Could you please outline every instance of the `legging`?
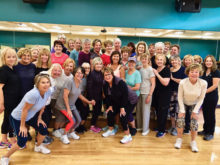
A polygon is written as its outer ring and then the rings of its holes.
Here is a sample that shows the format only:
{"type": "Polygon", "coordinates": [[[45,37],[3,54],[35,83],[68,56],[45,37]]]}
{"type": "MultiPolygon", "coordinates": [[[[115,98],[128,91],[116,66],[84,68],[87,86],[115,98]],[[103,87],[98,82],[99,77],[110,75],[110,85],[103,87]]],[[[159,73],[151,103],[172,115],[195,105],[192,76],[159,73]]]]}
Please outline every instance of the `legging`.
{"type": "Polygon", "coordinates": [[[66,126],[65,129],[66,133],[67,132],[71,129],[73,129],[73,130],[78,127],[81,121],[81,118],[79,113],[78,110],[74,109],[76,110],[71,110],[72,114],[72,117],[69,116],[66,110],[61,110],[61,112],[69,121],[66,126]]]}

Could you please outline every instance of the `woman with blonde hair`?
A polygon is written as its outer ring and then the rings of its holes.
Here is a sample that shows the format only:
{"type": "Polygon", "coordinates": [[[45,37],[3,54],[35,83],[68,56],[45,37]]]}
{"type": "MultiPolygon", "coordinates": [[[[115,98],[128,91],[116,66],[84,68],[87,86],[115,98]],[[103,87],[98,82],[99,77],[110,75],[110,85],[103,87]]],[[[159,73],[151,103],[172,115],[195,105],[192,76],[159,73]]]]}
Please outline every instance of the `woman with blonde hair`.
{"type": "Polygon", "coordinates": [[[73,75],[72,74],[75,68],[75,63],[73,59],[70,58],[66,59],[66,60],[63,65],[64,76],[67,78],[72,79],[73,77],[73,75]]]}
{"type": "Polygon", "coordinates": [[[2,121],[1,132],[1,137],[0,148],[9,148],[11,147],[11,143],[15,143],[17,141],[16,140],[13,133],[13,129],[9,123],[9,120],[11,113],[15,107],[19,104],[20,98],[20,89],[19,78],[14,69],[14,67],[17,63],[18,62],[18,58],[14,49],[7,47],[8,48],[4,48],[1,52],[1,61],[2,65],[0,68],[0,113],[4,112],[3,123],[2,121]],[[7,133],[9,135],[10,141],[8,141],[7,137],[7,133]]]}
{"type": "Polygon", "coordinates": [[[200,64],[192,64],[186,68],[185,73],[188,77],[180,81],[178,90],[178,94],[179,112],[177,122],[177,131],[178,133],[175,145],[174,144],[175,148],[180,149],[182,144],[182,136],[185,123],[185,115],[187,111],[189,111],[190,117],[191,140],[190,144],[192,152],[198,152],[197,144],[196,143],[196,139],[198,128],[198,116],[199,110],[203,102],[207,89],[207,83],[206,81],[199,78],[202,74],[202,68],[200,64]]]}
{"type": "Polygon", "coordinates": [[[194,63],[194,57],[190,54],[186,55],[185,55],[182,61],[183,66],[187,68],[189,66],[194,63]]]}
{"type": "Polygon", "coordinates": [[[194,59],[194,63],[202,64],[203,62],[203,58],[202,57],[198,55],[194,55],[193,57],[194,59]]]}
{"type": "Polygon", "coordinates": [[[31,61],[33,62],[37,61],[39,53],[39,51],[37,47],[33,47],[31,50],[31,61]]]}
{"type": "Polygon", "coordinates": [[[149,53],[147,44],[145,44],[147,43],[143,41],[139,41],[137,44],[136,49],[136,57],[135,55],[136,59],[136,69],[140,70],[138,69],[140,69],[142,64],[141,63],[140,58],[143,53],[149,53]]]}

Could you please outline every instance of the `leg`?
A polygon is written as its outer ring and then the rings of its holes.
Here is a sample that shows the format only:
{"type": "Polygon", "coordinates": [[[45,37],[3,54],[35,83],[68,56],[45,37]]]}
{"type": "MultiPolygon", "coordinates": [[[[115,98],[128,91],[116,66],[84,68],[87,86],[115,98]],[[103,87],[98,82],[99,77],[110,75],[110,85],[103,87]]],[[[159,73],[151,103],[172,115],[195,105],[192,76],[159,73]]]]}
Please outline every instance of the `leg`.
{"type": "Polygon", "coordinates": [[[144,95],[141,94],[138,101],[136,109],[136,114],[137,128],[140,129],[142,128],[143,122],[143,113],[142,115],[143,109],[143,105],[144,99],[143,101],[144,95]]]}
{"type": "Polygon", "coordinates": [[[147,97],[147,95],[143,95],[142,98],[142,109],[143,117],[142,115],[143,121],[142,126],[143,124],[143,130],[142,132],[144,133],[149,130],[150,116],[150,111],[151,103],[152,99],[147,105],[145,102],[145,101],[147,97]]]}
{"type": "Polygon", "coordinates": [[[95,127],[96,125],[97,120],[99,115],[101,111],[102,105],[102,100],[97,100],[95,106],[93,106],[92,116],[91,123],[91,127],[95,127]]]}
{"type": "Polygon", "coordinates": [[[79,113],[77,109],[73,110],[72,109],[72,113],[74,117],[75,121],[74,125],[72,129],[74,130],[79,126],[81,122],[81,118],[79,113]]]}

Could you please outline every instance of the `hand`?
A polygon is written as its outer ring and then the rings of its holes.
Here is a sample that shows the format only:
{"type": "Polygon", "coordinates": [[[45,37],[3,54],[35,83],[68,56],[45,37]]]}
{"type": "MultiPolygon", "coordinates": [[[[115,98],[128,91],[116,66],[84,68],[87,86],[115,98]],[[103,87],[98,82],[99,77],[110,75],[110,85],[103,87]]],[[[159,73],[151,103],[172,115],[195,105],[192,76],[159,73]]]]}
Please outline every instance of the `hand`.
{"type": "Polygon", "coordinates": [[[193,112],[192,112],[191,116],[191,120],[193,118],[197,120],[198,120],[198,114],[193,112]]]}
{"type": "Polygon", "coordinates": [[[73,116],[71,110],[67,110],[67,115],[72,118],[73,116]]]}
{"type": "Polygon", "coordinates": [[[4,104],[0,104],[0,113],[2,113],[5,109],[4,104]]]}
{"type": "Polygon", "coordinates": [[[26,137],[27,137],[27,128],[24,126],[20,126],[19,136],[26,137]]]}
{"type": "Polygon", "coordinates": [[[156,76],[158,73],[158,71],[157,70],[153,68],[153,71],[156,76]]]}
{"type": "Polygon", "coordinates": [[[185,113],[179,113],[178,116],[178,118],[182,118],[185,117],[185,113]]]}
{"type": "Polygon", "coordinates": [[[133,88],[129,85],[126,85],[131,89],[133,88]]]}
{"type": "Polygon", "coordinates": [[[90,103],[90,105],[91,103],[94,107],[96,103],[95,100],[91,100],[90,103]]]}
{"type": "Polygon", "coordinates": [[[112,106],[109,106],[109,107],[106,111],[107,114],[110,110],[111,111],[113,112],[112,106]]]}
{"type": "Polygon", "coordinates": [[[124,108],[120,108],[120,117],[123,116],[127,115],[126,114],[125,109],[124,108]]]}
{"type": "Polygon", "coordinates": [[[124,69],[124,70],[128,70],[128,68],[125,64],[124,69]]]}
{"type": "Polygon", "coordinates": [[[39,117],[37,124],[39,128],[40,123],[41,124],[42,124],[45,129],[47,126],[44,121],[40,118],[39,117]]]}
{"type": "Polygon", "coordinates": [[[151,101],[151,97],[153,96],[149,95],[148,95],[145,101],[146,105],[147,104],[151,101]]]}

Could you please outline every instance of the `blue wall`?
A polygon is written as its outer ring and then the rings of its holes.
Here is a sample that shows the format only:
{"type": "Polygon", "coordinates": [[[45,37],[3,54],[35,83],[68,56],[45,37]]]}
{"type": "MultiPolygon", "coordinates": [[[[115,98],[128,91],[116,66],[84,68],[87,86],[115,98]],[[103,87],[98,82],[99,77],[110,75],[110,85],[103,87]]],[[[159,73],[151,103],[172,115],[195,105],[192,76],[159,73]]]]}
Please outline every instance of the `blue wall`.
{"type": "Polygon", "coordinates": [[[219,52],[220,44],[216,41],[218,40],[208,40],[182,39],[178,40],[180,39],[161,38],[156,38],[138,37],[129,37],[119,36],[119,37],[122,41],[122,45],[127,45],[128,42],[132,42],[136,43],[139,41],[145,41],[148,45],[152,43],[169,41],[170,42],[173,44],[179,44],[181,48],[181,50],[180,55],[182,59],[186,54],[190,54],[194,55],[197,54],[203,57],[203,58],[207,56],[208,54],[212,54],[217,59],[219,59],[219,52]],[[216,51],[217,49],[217,53],[216,51]]]}
{"type": "Polygon", "coordinates": [[[153,28],[160,29],[175,29],[198,30],[203,30],[220,31],[220,19],[219,15],[220,11],[220,0],[202,0],[202,9],[200,13],[179,13],[174,10],[175,0],[49,0],[48,5],[33,5],[25,3],[21,0],[0,0],[0,21],[10,21],[50,23],[84,25],[108,26],[119,27],[153,28]]]}

